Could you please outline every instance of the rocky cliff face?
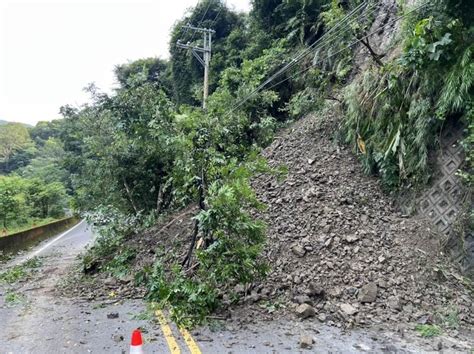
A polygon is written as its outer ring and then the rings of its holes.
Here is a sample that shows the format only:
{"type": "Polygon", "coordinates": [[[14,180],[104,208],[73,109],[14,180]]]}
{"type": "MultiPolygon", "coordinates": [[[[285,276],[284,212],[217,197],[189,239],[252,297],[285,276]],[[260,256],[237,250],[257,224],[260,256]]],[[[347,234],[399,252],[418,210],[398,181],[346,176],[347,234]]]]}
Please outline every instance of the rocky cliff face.
{"type": "MultiPolygon", "coordinates": [[[[457,174],[464,162],[464,155],[460,144],[463,134],[463,127],[455,124],[448,124],[440,136],[439,151],[432,151],[434,170],[432,181],[421,193],[408,193],[408,200],[401,200],[401,208],[407,213],[417,213],[428,221],[437,232],[439,241],[443,244],[446,251],[457,264],[459,271],[471,278],[474,278],[474,231],[469,226],[469,213],[473,205],[471,193],[464,187],[457,174]]],[[[382,62],[397,58],[401,50],[400,41],[401,21],[395,21],[400,15],[396,0],[382,0],[377,5],[378,9],[371,27],[367,32],[372,34],[369,38],[369,42],[374,52],[382,57],[382,62]]],[[[370,66],[375,64],[366,46],[360,45],[355,50],[355,63],[353,75],[353,80],[370,66]]],[[[415,0],[408,0],[407,5],[411,7],[416,6],[421,2],[415,0]]]]}

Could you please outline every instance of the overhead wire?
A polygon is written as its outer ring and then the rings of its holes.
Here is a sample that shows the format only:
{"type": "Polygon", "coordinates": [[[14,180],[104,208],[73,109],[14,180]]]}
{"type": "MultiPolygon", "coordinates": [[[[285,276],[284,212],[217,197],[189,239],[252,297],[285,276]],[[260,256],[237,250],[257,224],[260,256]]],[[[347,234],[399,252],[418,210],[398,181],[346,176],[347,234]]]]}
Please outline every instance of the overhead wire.
{"type": "MultiPolygon", "coordinates": [[[[412,13],[425,6],[430,4],[427,2],[421,5],[398,17],[388,22],[374,30],[368,34],[364,36],[357,39],[338,51],[335,52],[325,58],[326,59],[330,58],[340,53],[356,44],[361,42],[379,31],[383,28],[391,24],[396,22],[412,13]]],[[[267,88],[269,90],[281,84],[282,83],[294,78],[298,76],[316,66],[316,63],[313,64],[306,68],[296,73],[295,74],[280,81],[267,88]]]]}
{"type": "MultiPolygon", "coordinates": [[[[407,16],[417,10],[429,4],[429,2],[425,2],[393,20],[386,23],[370,33],[354,41],[347,46],[325,58],[327,59],[336,55],[367,38],[379,31],[383,28],[391,24],[396,22],[402,18],[407,16]]],[[[255,94],[259,92],[260,90],[277,77],[277,75],[273,75],[246,97],[230,109],[226,116],[230,114],[247,101],[255,94]]],[[[312,65],[298,72],[297,73],[274,84],[266,89],[270,89],[307,71],[317,65],[314,62],[312,65]]],[[[330,38],[321,44],[315,51],[320,49],[324,45],[323,43],[329,43],[330,38]]],[[[284,71],[279,70],[278,76],[292,68],[288,66],[288,69],[284,71]]],[[[330,32],[328,31],[326,34],[330,32]]]]}
{"type": "MultiPolygon", "coordinates": [[[[360,10],[364,9],[364,6],[369,4],[369,1],[364,1],[351,11],[334,25],[333,27],[310,46],[301,51],[288,63],[272,75],[256,88],[246,97],[231,108],[229,114],[239,107],[254,95],[264,88],[266,85],[285,72],[289,70],[310,53],[314,50],[319,49],[322,47],[338,38],[344,30],[350,29],[349,24],[354,21],[358,21],[363,15],[367,16],[366,13],[357,15],[356,13],[360,10]],[[338,28],[343,24],[347,25],[342,28],[338,28]]],[[[376,7],[374,7],[368,11],[372,13],[376,11],[376,7]]]]}
{"type": "Polygon", "coordinates": [[[214,18],[214,19],[208,27],[211,29],[212,29],[212,28],[217,22],[217,20],[222,10],[223,6],[221,3],[221,6],[220,6],[218,11],[215,17],[214,18]]]}
{"type": "MultiPolygon", "coordinates": [[[[200,27],[210,7],[211,3],[214,0],[208,0],[208,3],[206,9],[199,22],[196,26],[196,27],[200,27]]],[[[196,31],[194,31],[192,35],[191,40],[188,42],[192,42],[196,33],[196,31]]]]}

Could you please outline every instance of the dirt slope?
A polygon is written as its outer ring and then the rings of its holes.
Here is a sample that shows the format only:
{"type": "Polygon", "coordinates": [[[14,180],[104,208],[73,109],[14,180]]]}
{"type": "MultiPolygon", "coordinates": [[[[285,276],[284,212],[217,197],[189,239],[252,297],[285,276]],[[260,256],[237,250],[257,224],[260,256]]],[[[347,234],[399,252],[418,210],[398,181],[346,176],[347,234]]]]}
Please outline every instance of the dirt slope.
{"type": "Polygon", "coordinates": [[[296,303],[308,303],[315,306],[318,317],[323,321],[341,322],[347,326],[383,322],[430,322],[432,316],[456,313],[458,320],[473,324],[472,297],[456,276],[438,249],[437,235],[421,220],[402,215],[387,195],[383,193],[377,180],[364,174],[357,159],[346,147],[338,145],[333,139],[338,122],[333,116],[337,109],[333,106],[324,117],[309,116],[296,123],[279,136],[263,153],[272,165],[287,165],[289,173],[285,181],[277,182],[276,178],[261,175],[255,183],[259,197],[269,206],[263,217],[269,226],[266,256],[273,267],[268,279],[253,292],[250,302],[268,297],[296,303]]]}

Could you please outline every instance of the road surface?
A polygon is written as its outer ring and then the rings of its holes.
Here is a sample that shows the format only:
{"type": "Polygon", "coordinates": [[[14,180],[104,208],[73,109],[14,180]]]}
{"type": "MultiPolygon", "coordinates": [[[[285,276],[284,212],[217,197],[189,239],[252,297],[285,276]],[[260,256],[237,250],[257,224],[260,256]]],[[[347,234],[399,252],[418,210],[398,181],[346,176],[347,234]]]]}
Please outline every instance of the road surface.
{"type": "Polygon", "coordinates": [[[93,233],[84,221],[67,232],[44,242],[25,254],[17,257],[2,266],[2,270],[21,264],[32,257],[40,257],[42,264],[29,280],[12,285],[0,284],[0,353],[128,353],[130,336],[134,328],[140,327],[144,330],[145,353],[254,353],[367,352],[421,352],[420,348],[397,335],[362,331],[353,331],[345,335],[339,330],[314,321],[297,321],[291,320],[255,323],[242,326],[238,321],[224,322],[213,332],[207,327],[188,332],[181,331],[164,317],[163,322],[149,320],[143,317],[146,306],[142,300],[128,300],[124,302],[111,301],[88,301],[78,298],[61,298],[55,291],[57,284],[67,275],[70,268],[77,261],[77,257],[93,237],[93,233]],[[299,341],[302,335],[313,337],[315,342],[312,349],[301,349],[299,341]]]}

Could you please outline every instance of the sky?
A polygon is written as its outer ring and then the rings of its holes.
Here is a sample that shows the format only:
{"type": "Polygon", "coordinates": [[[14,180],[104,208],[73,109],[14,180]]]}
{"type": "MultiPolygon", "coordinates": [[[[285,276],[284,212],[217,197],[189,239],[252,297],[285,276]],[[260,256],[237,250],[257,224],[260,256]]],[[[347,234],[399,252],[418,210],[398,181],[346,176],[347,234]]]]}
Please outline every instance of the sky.
{"type": "MultiPolygon", "coordinates": [[[[16,121],[34,125],[37,121],[61,118],[58,109],[65,104],[80,105],[89,99],[82,89],[88,84],[93,82],[105,92],[110,92],[115,85],[113,70],[115,65],[145,57],[156,57],[167,58],[169,37],[172,25],[183,16],[186,10],[196,5],[199,0],[17,0],[0,0],[0,120],[16,121]]],[[[227,6],[240,11],[248,11],[250,0],[227,0],[227,6]]]]}

